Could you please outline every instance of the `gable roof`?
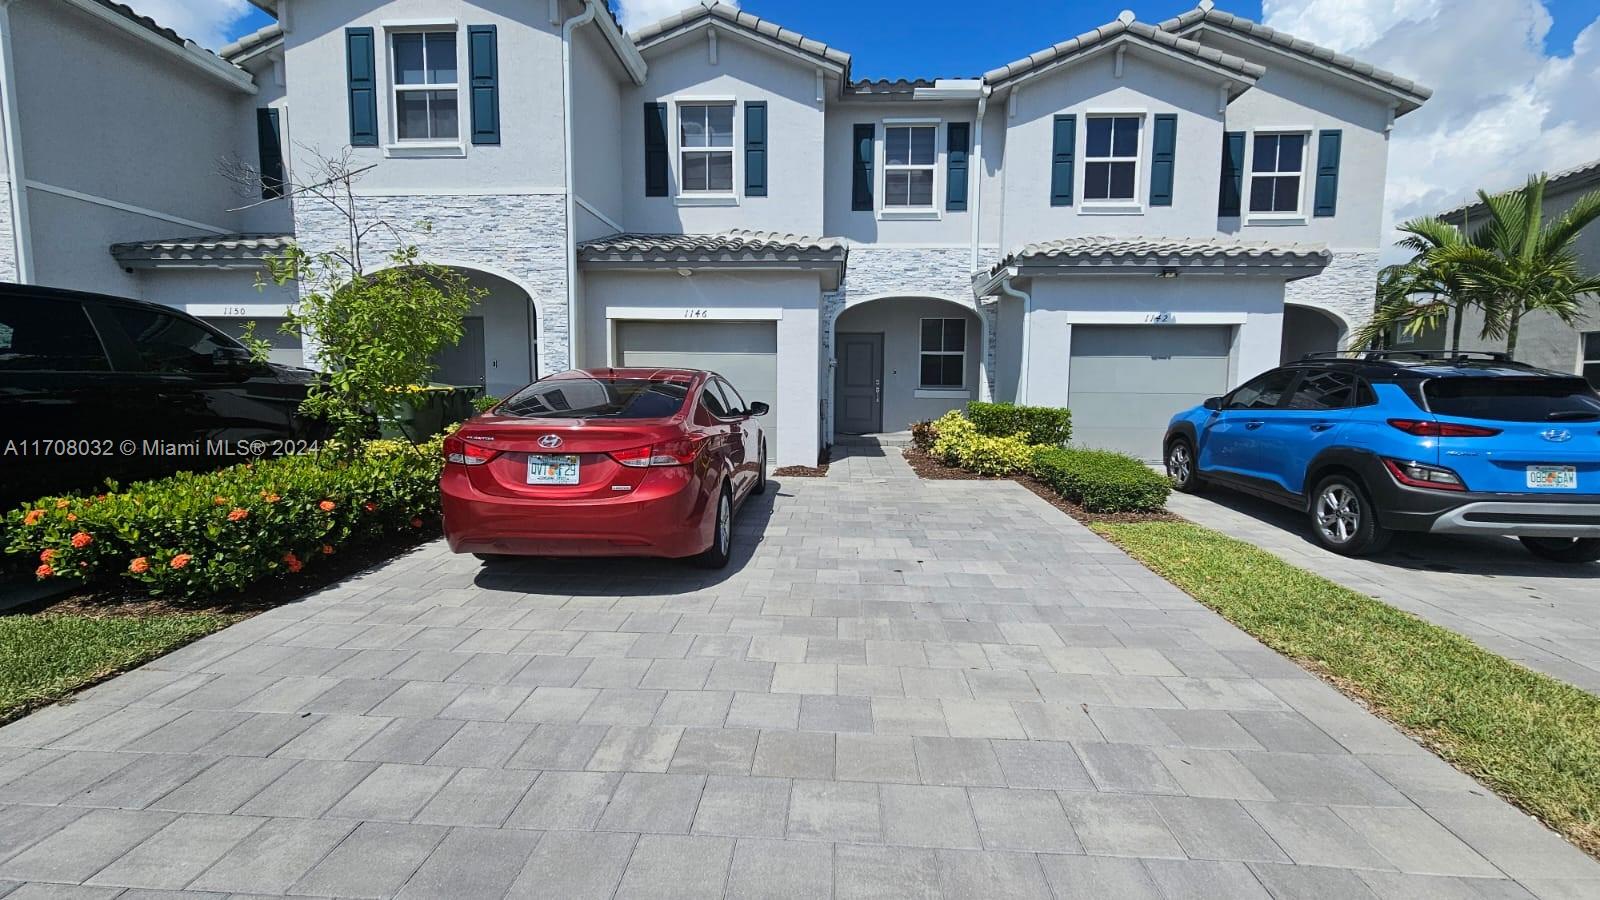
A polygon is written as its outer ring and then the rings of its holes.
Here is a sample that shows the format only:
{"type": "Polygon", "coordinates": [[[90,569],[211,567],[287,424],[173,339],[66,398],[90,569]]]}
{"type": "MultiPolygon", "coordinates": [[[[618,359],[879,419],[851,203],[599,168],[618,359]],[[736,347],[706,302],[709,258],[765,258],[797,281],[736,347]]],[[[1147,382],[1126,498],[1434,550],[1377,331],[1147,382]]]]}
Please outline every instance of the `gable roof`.
{"type": "Polygon", "coordinates": [[[995,88],[1008,86],[1030,76],[1085,56],[1114,42],[1127,41],[1153,48],[1197,64],[1220,70],[1247,83],[1252,83],[1265,72],[1264,67],[1236,56],[1203,46],[1194,41],[1181,38],[1148,24],[1136,21],[1131,12],[1124,11],[1116,20],[985,73],[983,79],[995,88]]]}
{"type": "Polygon", "coordinates": [[[218,56],[236,65],[246,57],[282,44],[284,31],[279,23],[273,22],[222,47],[217,52],[218,56]]]}
{"type": "MultiPolygon", "coordinates": [[[[1592,161],[1549,175],[1545,195],[1547,199],[1554,194],[1562,194],[1594,185],[1600,185],[1600,158],[1592,161]]],[[[1484,204],[1475,198],[1450,209],[1434,214],[1436,218],[1448,220],[1469,212],[1477,212],[1484,209],[1484,204]]],[[[1491,195],[1519,189],[1523,185],[1519,184],[1496,192],[1491,192],[1491,195]]]]}
{"type": "Polygon", "coordinates": [[[1213,0],[1201,0],[1198,7],[1161,23],[1159,27],[1164,31],[1176,34],[1185,34],[1210,26],[1229,35],[1268,49],[1277,50],[1348,77],[1395,96],[1400,102],[1397,115],[1416,109],[1432,95],[1432,90],[1411,80],[1343,54],[1260,24],[1246,18],[1216,9],[1213,0]]]}
{"type": "Polygon", "coordinates": [[[641,51],[688,31],[716,22],[730,26],[759,40],[800,54],[828,68],[838,70],[847,82],[851,59],[849,54],[740,9],[715,0],[703,1],[635,31],[629,36],[641,51]]]}

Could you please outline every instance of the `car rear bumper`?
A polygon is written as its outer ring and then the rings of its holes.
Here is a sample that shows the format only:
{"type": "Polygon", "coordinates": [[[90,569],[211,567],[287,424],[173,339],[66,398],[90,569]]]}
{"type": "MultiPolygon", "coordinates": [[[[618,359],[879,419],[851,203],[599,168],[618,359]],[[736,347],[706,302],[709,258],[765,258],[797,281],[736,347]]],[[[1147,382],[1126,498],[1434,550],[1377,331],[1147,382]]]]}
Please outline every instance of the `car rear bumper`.
{"type": "Polygon", "coordinates": [[[1447,511],[1435,518],[1429,530],[1435,533],[1467,533],[1500,534],[1535,537],[1580,538],[1600,538],[1600,500],[1589,502],[1559,502],[1490,500],[1478,500],[1464,503],[1447,511]]]}

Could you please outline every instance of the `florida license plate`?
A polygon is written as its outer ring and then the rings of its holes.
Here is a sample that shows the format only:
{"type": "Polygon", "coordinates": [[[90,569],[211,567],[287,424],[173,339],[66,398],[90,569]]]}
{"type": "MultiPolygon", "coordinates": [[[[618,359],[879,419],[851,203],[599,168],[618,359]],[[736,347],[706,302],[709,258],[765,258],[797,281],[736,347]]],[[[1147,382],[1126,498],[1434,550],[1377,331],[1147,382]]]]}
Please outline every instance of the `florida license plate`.
{"type": "Polygon", "coordinates": [[[579,457],[575,455],[561,455],[529,454],[527,465],[527,483],[531,485],[576,485],[579,481],[579,457]]]}
{"type": "Polygon", "coordinates": [[[1578,487],[1577,470],[1576,466],[1528,466],[1526,472],[1527,487],[1535,489],[1559,489],[1574,490],[1578,487]]]}

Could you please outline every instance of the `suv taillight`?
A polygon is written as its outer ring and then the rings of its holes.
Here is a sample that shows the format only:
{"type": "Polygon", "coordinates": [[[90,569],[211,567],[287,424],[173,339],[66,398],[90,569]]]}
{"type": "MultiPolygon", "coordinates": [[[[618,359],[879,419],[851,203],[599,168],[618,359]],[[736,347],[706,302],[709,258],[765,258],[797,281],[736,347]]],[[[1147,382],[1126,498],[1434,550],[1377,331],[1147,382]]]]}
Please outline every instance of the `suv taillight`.
{"type": "Polygon", "coordinates": [[[706,441],[705,436],[680,438],[651,445],[610,452],[608,455],[621,465],[631,467],[659,467],[688,465],[697,458],[706,441]]]}
{"type": "Polygon", "coordinates": [[[447,464],[456,464],[470,466],[483,465],[498,455],[499,451],[492,448],[484,447],[451,434],[443,440],[443,453],[447,464]]]}
{"type": "Polygon", "coordinates": [[[1449,469],[1417,462],[1385,458],[1383,462],[1390,472],[1401,484],[1414,487],[1448,491],[1465,491],[1466,487],[1457,474],[1449,469]]]}
{"type": "Polygon", "coordinates": [[[1411,435],[1422,437],[1491,437],[1503,433],[1499,429],[1430,420],[1389,419],[1388,424],[1411,435]]]}

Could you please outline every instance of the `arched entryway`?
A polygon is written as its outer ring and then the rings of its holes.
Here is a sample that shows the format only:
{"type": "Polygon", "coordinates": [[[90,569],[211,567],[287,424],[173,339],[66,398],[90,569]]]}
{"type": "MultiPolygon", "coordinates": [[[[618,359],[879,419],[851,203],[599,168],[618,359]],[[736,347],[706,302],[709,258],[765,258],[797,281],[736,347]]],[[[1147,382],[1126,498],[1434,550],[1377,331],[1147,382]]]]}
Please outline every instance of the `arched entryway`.
{"type": "Polygon", "coordinates": [[[912,423],[937,417],[984,396],[984,352],[988,340],[986,324],[971,305],[947,299],[923,296],[878,296],[847,304],[832,323],[831,338],[834,365],[831,392],[832,429],[836,435],[907,431],[912,423]]]}
{"type": "Polygon", "coordinates": [[[464,265],[448,264],[450,268],[466,276],[472,286],[484,292],[464,319],[462,340],[456,346],[447,348],[434,357],[438,368],[432,379],[443,383],[482,386],[488,396],[503,397],[538,378],[538,333],[540,318],[537,303],[526,289],[507,276],[464,265]]]}
{"type": "Polygon", "coordinates": [[[1285,303],[1280,362],[1287,363],[1299,360],[1309,353],[1338,350],[1342,349],[1349,329],[1347,324],[1335,313],[1313,306],[1285,303]]]}

